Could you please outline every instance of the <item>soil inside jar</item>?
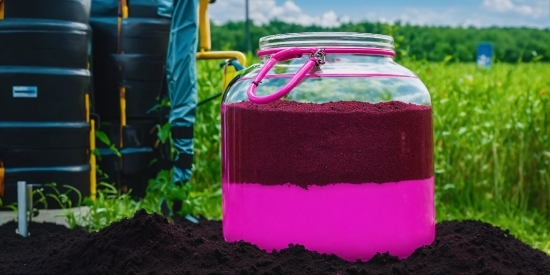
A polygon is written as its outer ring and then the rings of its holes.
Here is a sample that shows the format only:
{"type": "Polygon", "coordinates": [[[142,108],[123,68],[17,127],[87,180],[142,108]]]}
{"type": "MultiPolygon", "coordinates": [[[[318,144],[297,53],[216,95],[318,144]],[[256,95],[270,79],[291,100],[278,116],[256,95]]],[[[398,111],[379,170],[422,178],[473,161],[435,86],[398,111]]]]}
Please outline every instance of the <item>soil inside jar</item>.
{"type": "Polygon", "coordinates": [[[433,177],[433,156],[432,111],[431,106],[411,104],[395,101],[376,103],[349,101],[341,101],[318,104],[279,100],[266,104],[256,104],[248,101],[224,105],[222,117],[223,121],[224,169],[227,182],[236,183],[256,183],[267,185],[293,184],[305,188],[310,185],[325,185],[337,183],[383,183],[425,179],[433,177]]]}
{"type": "Polygon", "coordinates": [[[400,258],[408,258],[419,246],[431,244],[435,236],[433,181],[432,118],[431,107],[394,101],[378,103],[351,101],[330,102],[321,104],[279,100],[266,104],[243,102],[223,105],[223,201],[224,237],[229,241],[245,240],[269,251],[287,247],[288,243],[299,243],[309,250],[333,254],[350,261],[371,259],[377,252],[388,252],[400,258]],[[340,240],[336,244],[328,236],[340,240]]]}

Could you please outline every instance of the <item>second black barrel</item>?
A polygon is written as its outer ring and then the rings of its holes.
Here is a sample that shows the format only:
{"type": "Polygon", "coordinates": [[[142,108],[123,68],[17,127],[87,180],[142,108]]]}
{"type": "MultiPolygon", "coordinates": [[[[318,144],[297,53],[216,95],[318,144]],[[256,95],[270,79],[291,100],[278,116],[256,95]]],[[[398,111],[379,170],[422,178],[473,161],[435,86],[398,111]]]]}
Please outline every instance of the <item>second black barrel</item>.
{"type": "Polygon", "coordinates": [[[89,69],[89,58],[91,50],[91,36],[92,32],[90,26],[86,24],[66,21],[48,20],[16,19],[5,19],[0,22],[0,66],[27,66],[89,69]]]}

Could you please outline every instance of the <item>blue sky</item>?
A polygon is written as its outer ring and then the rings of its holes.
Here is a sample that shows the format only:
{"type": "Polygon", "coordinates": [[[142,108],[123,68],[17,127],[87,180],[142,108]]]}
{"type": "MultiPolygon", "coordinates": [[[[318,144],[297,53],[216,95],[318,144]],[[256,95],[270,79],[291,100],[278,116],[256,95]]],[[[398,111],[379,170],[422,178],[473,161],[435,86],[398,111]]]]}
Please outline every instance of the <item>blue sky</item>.
{"type": "MultiPolygon", "coordinates": [[[[364,0],[249,0],[250,6],[250,16],[253,21],[260,24],[275,18],[288,22],[306,25],[316,24],[326,26],[335,26],[344,22],[355,22],[364,20],[389,22],[400,21],[418,25],[477,26],[524,26],[542,28],[550,27],[550,0],[386,0],[382,1],[364,0]]],[[[217,0],[215,4],[210,5],[209,12],[211,19],[218,23],[222,23],[231,20],[244,20],[244,0],[217,0]]]]}

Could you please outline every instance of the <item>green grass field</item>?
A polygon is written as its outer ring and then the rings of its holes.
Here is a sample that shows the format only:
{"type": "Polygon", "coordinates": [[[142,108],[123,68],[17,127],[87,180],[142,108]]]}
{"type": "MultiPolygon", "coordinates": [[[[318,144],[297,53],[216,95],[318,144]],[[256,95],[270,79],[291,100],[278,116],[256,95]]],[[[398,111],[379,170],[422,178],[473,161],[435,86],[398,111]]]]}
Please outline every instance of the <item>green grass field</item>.
{"type": "MultiPolygon", "coordinates": [[[[542,63],[520,64],[495,64],[492,69],[481,69],[472,64],[446,63],[434,63],[407,60],[400,62],[419,75],[431,92],[434,111],[434,128],[437,220],[464,219],[478,219],[506,229],[525,242],[550,254],[550,116],[549,112],[550,66],[542,63]]],[[[137,209],[144,208],[151,212],[159,211],[159,197],[184,198],[186,203],[185,212],[214,219],[221,219],[220,115],[220,98],[198,107],[195,131],[195,161],[192,181],[182,188],[176,188],[169,183],[170,173],[165,171],[151,181],[148,195],[140,201],[134,201],[127,195],[121,195],[111,186],[100,193],[95,203],[86,202],[92,207],[89,215],[79,219],[67,211],[67,216],[73,225],[85,223],[92,230],[97,230],[120,218],[132,216],[137,209]]],[[[200,93],[199,101],[221,91],[221,72],[216,61],[200,61],[198,65],[200,93]]]]}

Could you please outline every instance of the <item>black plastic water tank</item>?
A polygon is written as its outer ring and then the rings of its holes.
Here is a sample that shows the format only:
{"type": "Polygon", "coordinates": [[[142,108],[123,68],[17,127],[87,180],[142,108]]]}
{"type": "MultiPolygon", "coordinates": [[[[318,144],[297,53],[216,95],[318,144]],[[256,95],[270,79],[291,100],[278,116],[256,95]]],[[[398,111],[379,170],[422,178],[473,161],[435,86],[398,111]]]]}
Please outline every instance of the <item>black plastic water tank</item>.
{"type": "Polygon", "coordinates": [[[55,122],[0,122],[0,158],[6,167],[11,168],[33,167],[66,166],[83,165],[89,163],[90,125],[86,122],[71,122],[67,123],[55,122]]]}
{"type": "Polygon", "coordinates": [[[158,109],[154,109],[159,103],[158,99],[161,88],[161,83],[159,82],[128,80],[124,84],[126,91],[126,102],[127,106],[126,111],[126,116],[129,118],[133,118],[137,119],[140,118],[144,119],[151,118],[158,118],[159,116],[158,109]]]}
{"type": "Polygon", "coordinates": [[[126,148],[121,150],[121,158],[116,155],[107,149],[100,149],[99,152],[101,157],[98,163],[104,173],[109,174],[109,182],[117,181],[118,186],[122,189],[132,189],[132,195],[136,197],[143,197],[149,180],[154,179],[158,172],[156,165],[152,163],[156,155],[153,148],[126,148]]]}
{"type": "Polygon", "coordinates": [[[70,68],[77,68],[88,69],[89,57],[91,46],[91,27],[86,24],[66,21],[23,19],[6,19],[0,21],[0,65],[5,66],[30,66],[47,67],[70,68]]]}
{"type": "MultiPolygon", "coordinates": [[[[111,64],[118,68],[114,73],[121,79],[129,79],[143,81],[161,81],[164,76],[165,57],[163,55],[137,54],[111,54],[111,64]]],[[[115,68],[111,66],[114,70],[115,68]]]]}
{"type": "MultiPolygon", "coordinates": [[[[122,84],[125,88],[126,108],[126,115],[127,119],[159,119],[158,109],[152,109],[159,104],[158,98],[160,93],[161,82],[152,82],[127,80],[122,84]]],[[[96,102],[96,112],[101,116],[102,120],[119,120],[121,113],[120,108],[119,85],[117,81],[110,79],[109,80],[95,84],[96,102]]]]}
{"type": "MultiPolygon", "coordinates": [[[[98,151],[101,156],[98,160],[98,164],[102,171],[109,176],[109,182],[116,181],[118,185],[122,189],[129,188],[133,189],[132,194],[137,197],[143,197],[148,184],[148,180],[154,178],[159,171],[159,166],[152,161],[158,156],[158,151],[154,145],[157,139],[156,125],[158,121],[152,120],[130,120],[127,125],[123,127],[123,140],[124,148],[120,149],[121,157],[117,156],[115,153],[100,142],[97,141],[98,151]]],[[[120,124],[113,123],[100,126],[102,130],[109,136],[111,142],[118,145],[120,142],[120,124]]]]}
{"type": "MultiPolygon", "coordinates": [[[[136,18],[131,17],[122,20],[121,28],[120,47],[120,53],[129,54],[145,54],[166,56],[166,53],[168,45],[171,19],[165,18],[136,18]]],[[[98,57],[104,57],[109,55],[118,53],[118,19],[115,17],[91,17],[90,24],[93,29],[93,36],[94,60],[98,57]]]]}
{"type": "Polygon", "coordinates": [[[60,20],[84,23],[89,23],[90,15],[91,0],[42,0],[38,1],[34,0],[6,0],[4,6],[5,4],[4,18],[7,19],[16,18],[39,19],[47,19],[60,20]]]}
{"type": "Polygon", "coordinates": [[[138,17],[153,18],[160,17],[158,14],[158,0],[131,0],[128,2],[129,16],[130,17],[138,17]]]}
{"type": "MultiPolygon", "coordinates": [[[[158,122],[157,120],[128,120],[126,125],[122,128],[122,135],[124,147],[153,147],[157,139],[157,131],[156,126],[158,122]]],[[[103,122],[99,130],[105,133],[113,144],[120,144],[121,129],[119,123],[108,122],[103,122]]],[[[99,140],[96,144],[97,148],[105,147],[99,140]]]]}
{"type": "MultiPolygon", "coordinates": [[[[129,17],[133,17],[152,18],[160,17],[157,12],[158,8],[159,0],[129,0],[128,5],[129,17]]],[[[118,14],[118,0],[93,0],[91,7],[91,13],[92,17],[116,17],[118,14]]]]}
{"type": "Polygon", "coordinates": [[[90,71],[83,69],[66,69],[42,67],[5,67],[0,66],[0,121],[32,121],[36,122],[53,121],[86,121],[85,96],[88,91],[91,79],[90,71]]]}
{"type": "MultiPolygon", "coordinates": [[[[55,190],[45,187],[45,184],[56,183],[59,192],[64,193],[71,189],[62,186],[67,185],[78,190],[82,198],[90,195],[90,182],[91,168],[89,162],[90,151],[89,146],[90,130],[88,122],[59,123],[55,122],[0,122],[0,157],[5,167],[5,192],[2,200],[4,205],[8,205],[17,201],[17,181],[25,181],[29,184],[38,184],[44,188],[44,194],[55,194],[55,190]]],[[[80,197],[72,190],[68,195],[73,206],[77,204],[80,197]]],[[[49,210],[63,207],[50,198],[47,201],[49,210]]],[[[34,201],[41,199],[39,195],[35,194],[34,201]]],[[[38,205],[42,209],[45,205],[38,205]]]]}
{"type": "Polygon", "coordinates": [[[163,83],[165,58],[158,55],[148,55],[130,54],[118,55],[114,54],[107,62],[94,63],[94,70],[97,74],[94,79],[95,94],[97,102],[96,110],[105,120],[120,119],[120,107],[119,87],[124,86],[126,89],[126,115],[128,119],[136,118],[153,119],[160,117],[157,111],[149,111],[158,104],[158,99],[163,83]]]}
{"type": "MultiPolygon", "coordinates": [[[[36,1],[22,1],[32,6],[23,6],[8,0],[6,4],[8,10],[6,19],[0,21],[0,156],[5,168],[5,193],[2,199],[5,206],[17,200],[17,181],[24,181],[31,184],[57,183],[61,193],[71,189],[61,187],[67,185],[77,189],[83,197],[90,195],[91,182],[90,151],[90,126],[87,120],[86,94],[90,92],[91,74],[88,69],[91,51],[91,27],[84,23],[50,19],[52,18],[70,20],[71,15],[81,17],[81,14],[66,15],[72,4],[74,13],[81,13],[75,1],[59,0],[59,8],[66,9],[64,15],[53,13],[50,18],[45,14],[49,11],[37,11],[36,1]]],[[[69,196],[76,207],[78,195],[73,191],[69,196]]],[[[47,208],[59,208],[52,199],[47,208]]],[[[42,0],[38,6],[54,1],[42,0]]],[[[46,188],[45,193],[55,193],[46,188]]]]}
{"type": "Polygon", "coordinates": [[[119,0],[92,0],[91,7],[91,16],[94,17],[114,17],[118,16],[119,2],[119,0]]]}

